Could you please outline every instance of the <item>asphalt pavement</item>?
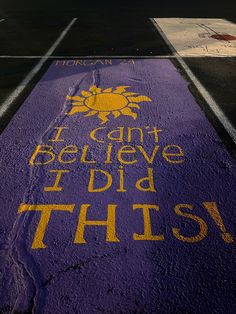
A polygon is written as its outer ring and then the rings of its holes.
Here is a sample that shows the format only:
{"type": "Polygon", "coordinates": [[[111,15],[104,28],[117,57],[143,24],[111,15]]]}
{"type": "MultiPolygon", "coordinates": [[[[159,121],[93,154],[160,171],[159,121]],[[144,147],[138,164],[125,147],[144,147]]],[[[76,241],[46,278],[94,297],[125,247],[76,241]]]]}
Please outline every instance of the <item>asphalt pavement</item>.
{"type": "MultiPolygon", "coordinates": [[[[63,57],[78,56],[132,56],[136,57],[167,56],[172,54],[162,37],[147,17],[131,15],[117,16],[112,17],[102,16],[93,17],[93,13],[92,16],[80,16],[75,24],[65,38],[54,52],[55,56],[63,57]]],[[[0,83],[0,97],[1,101],[7,98],[14,89],[24,78],[44,54],[63,29],[69,23],[70,19],[60,15],[51,18],[39,16],[16,17],[12,16],[6,18],[1,24],[1,42],[0,55],[5,56],[17,56],[21,57],[28,56],[36,57],[32,59],[22,58],[1,58],[0,61],[3,73],[0,83]]],[[[186,61],[190,68],[195,74],[210,93],[214,96],[221,107],[234,126],[236,122],[233,108],[235,100],[235,58],[188,58],[186,61]]],[[[47,68],[51,61],[49,60],[43,68],[34,78],[20,97],[3,118],[1,125],[2,130],[10,120],[12,116],[37,81],[47,68]]],[[[223,135],[227,145],[229,144],[233,150],[233,145],[223,130],[219,132],[223,135]]],[[[214,116],[210,112],[209,116],[214,124],[214,116]]],[[[220,130],[221,128],[216,119],[216,129],[220,130]]],[[[208,111],[207,106],[203,106],[206,112],[208,111]]],[[[22,13],[17,11],[18,14],[22,13]]]]}
{"type": "MultiPolygon", "coordinates": [[[[227,313],[236,313],[235,273],[235,218],[236,198],[235,158],[236,148],[235,142],[236,56],[230,55],[225,57],[204,55],[179,57],[168,42],[170,35],[161,31],[150,18],[162,17],[215,18],[234,23],[236,19],[234,5],[182,1],[165,4],[154,1],[115,4],[108,2],[80,3],[73,1],[62,2],[7,1],[0,4],[0,81],[1,179],[1,262],[0,313],[227,313]]],[[[228,39],[225,44],[235,44],[228,39]]]]}

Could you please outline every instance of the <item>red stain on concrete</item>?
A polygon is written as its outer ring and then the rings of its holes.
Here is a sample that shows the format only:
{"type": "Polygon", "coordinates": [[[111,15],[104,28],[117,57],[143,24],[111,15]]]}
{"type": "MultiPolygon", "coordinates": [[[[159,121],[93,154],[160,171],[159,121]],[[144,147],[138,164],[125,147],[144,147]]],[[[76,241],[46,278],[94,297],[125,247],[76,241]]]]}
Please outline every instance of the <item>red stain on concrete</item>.
{"type": "Polygon", "coordinates": [[[218,40],[229,41],[236,40],[236,36],[234,36],[227,34],[213,34],[215,35],[211,35],[210,37],[218,40]]]}

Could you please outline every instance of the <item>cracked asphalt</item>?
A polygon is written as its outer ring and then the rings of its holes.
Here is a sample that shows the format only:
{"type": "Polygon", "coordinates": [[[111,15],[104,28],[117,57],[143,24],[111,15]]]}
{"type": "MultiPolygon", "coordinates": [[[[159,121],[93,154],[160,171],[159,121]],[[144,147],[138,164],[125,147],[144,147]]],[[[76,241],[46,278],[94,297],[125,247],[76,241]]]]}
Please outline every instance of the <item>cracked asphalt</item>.
{"type": "MultiPolygon", "coordinates": [[[[150,21],[149,17],[217,17],[235,22],[233,6],[224,6],[211,2],[205,4],[182,1],[177,4],[159,5],[151,1],[144,6],[141,2],[115,5],[110,3],[78,4],[69,0],[66,7],[62,2],[7,1],[0,4],[0,27],[0,103],[4,103],[33,69],[74,17],[76,21],[50,57],[37,72],[1,117],[0,171],[1,175],[0,205],[0,313],[224,313],[236,313],[235,245],[236,209],[235,143],[170,49],[160,33],[150,21]]],[[[207,57],[183,58],[189,68],[220,107],[226,117],[235,128],[236,57],[227,58],[207,57]]]]}

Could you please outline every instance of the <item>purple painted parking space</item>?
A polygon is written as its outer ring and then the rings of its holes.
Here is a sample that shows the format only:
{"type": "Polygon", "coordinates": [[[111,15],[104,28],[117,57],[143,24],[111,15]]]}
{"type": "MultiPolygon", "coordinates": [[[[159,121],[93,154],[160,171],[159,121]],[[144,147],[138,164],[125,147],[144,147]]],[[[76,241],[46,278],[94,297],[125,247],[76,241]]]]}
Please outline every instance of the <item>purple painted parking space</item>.
{"type": "Polygon", "coordinates": [[[202,313],[210,312],[233,313],[236,307],[235,290],[235,187],[235,162],[225,148],[188,89],[188,84],[169,60],[117,60],[60,60],[53,63],[29,96],[1,136],[1,277],[0,311],[26,311],[40,313],[202,313]]]}

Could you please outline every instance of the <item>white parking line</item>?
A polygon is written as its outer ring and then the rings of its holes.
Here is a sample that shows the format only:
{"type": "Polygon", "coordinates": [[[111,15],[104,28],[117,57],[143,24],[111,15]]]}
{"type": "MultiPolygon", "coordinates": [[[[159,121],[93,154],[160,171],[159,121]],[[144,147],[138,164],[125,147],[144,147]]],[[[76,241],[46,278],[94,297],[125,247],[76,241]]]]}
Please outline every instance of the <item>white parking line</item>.
{"type": "Polygon", "coordinates": [[[223,111],[222,111],[220,107],[212,97],[206,89],[200,82],[182,58],[178,53],[170,42],[161,28],[156,22],[153,18],[150,19],[166,43],[169,47],[173,54],[175,56],[179,63],[185,71],[189,78],[195,86],[199,92],[211,109],[215,115],[224,127],[234,142],[235,144],[236,142],[236,131],[234,127],[225,115],[223,111]]]}
{"type": "MultiPolygon", "coordinates": [[[[134,55],[120,55],[116,56],[112,55],[113,56],[105,55],[107,56],[101,55],[85,56],[81,56],[75,55],[77,56],[72,56],[48,55],[41,56],[33,55],[24,55],[26,56],[20,55],[0,55],[0,59],[107,59],[107,58],[111,59],[115,59],[120,58],[118,59],[127,58],[131,58],[140,59],[151,58],[149,59],[155,58],[162,59],[177,58],[177,56],[172,54],[170,55],[134,55]]],[[[189,55],[183,58],[229,58],[236,57],[233,55],[212,55],[208,56],[194,55],[189,55]]]]}
{"type": "Polygon", "coordinates": [[[2,104],[0,110],[0,118],[2,118],[4,114],[8,111],[12,104],[16,99],[22,92],[34,77],[40,70],[49,57],[50,57],[61,42],[64,38],[75,22],[76,22],[77,18],[73,18],[67,26],[62,32],[50,48],[40,60],[37,64],[28,74],[24,79],[16,88],[10,95],[2,104]]]}

